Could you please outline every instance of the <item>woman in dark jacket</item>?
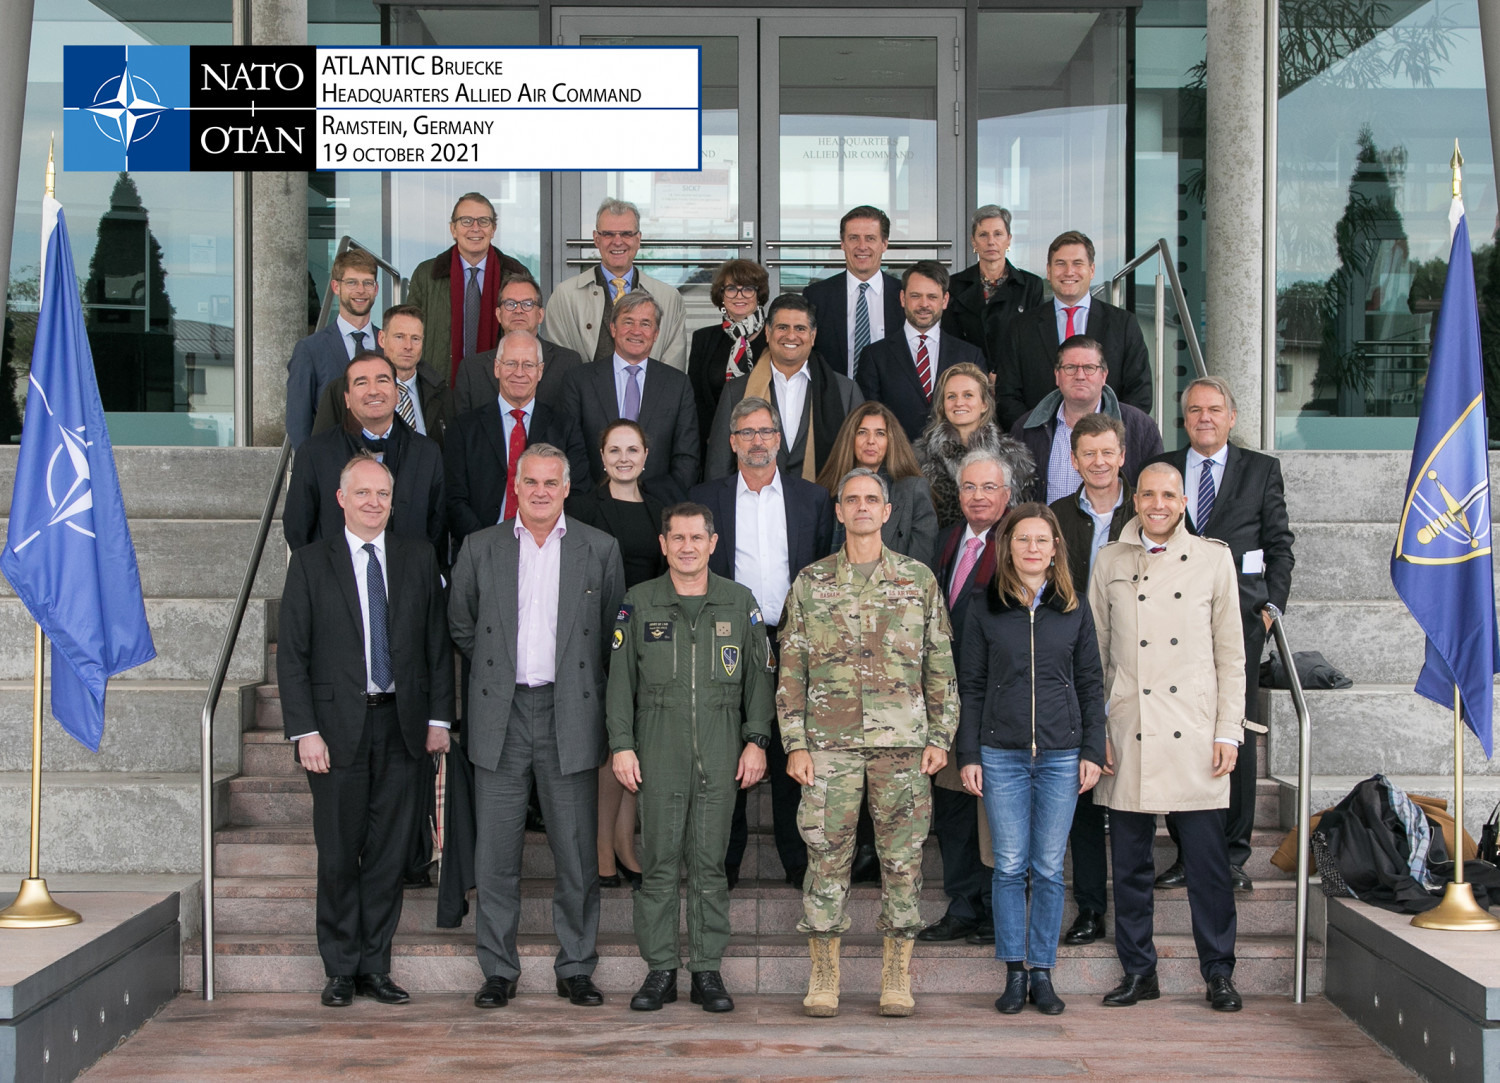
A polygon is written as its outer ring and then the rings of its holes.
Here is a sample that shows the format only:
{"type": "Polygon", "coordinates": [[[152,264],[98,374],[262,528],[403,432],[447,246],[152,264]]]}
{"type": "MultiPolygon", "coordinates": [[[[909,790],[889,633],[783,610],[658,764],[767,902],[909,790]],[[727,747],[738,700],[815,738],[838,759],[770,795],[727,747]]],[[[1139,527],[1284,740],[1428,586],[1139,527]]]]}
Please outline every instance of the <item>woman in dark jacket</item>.
{"type": "Polygon", "coordinates": [[[980,207],[971,216],[971,246],[979,261],[975,265],[954,273],[950,279],[950,300],[942,321],[942,329],[974,345],[985,353],[990,374],[997,372],[1000,361],[999,350],[1008,348],[1010,324],[1017,315],[1043,303],[1043,281],[1038,275],[1016,268],[1006,257],[1012,241],[1010,211],[992,204],[980,207]]]}
{"type": "MultiPolygon", "coordinates": [[[[929,487],[899,421],[888,407],[878,402],[864,402],[846,417],[830,449],[829,457],[817,480],[833,496],[846,473],[862,465],[885,476],[890,489],[891,513],[881,531],[885,547],[936,569],[937,519],[929,487]]],[[[842,526],[836,528],[836,548],[843,546],[842,526]]]]}
{"type": "Polygon", "coordinates": [[[764,324],[769,293],[768,275],[764,268],[750,260],[732,259],[720,265],[712,280],[710,298],[720,314],[720,322],[699,328],[691,337],[687,371],[693,388],[699,423],[700,461],[705,461],[704,454],[720,398],[727,382],[750,371],[754,362],[765,350],[764,324]]]}
{"type": "Polygon", "coordinates": [[[997,568],[984,605],[971,603],[966,617],[959,673],[961,716],[955,743],[964,788],[982,798],[992,837],[994,854],[993,903],[997,958],[1007,963],[1006,987],[995,1006],[1003,1014],[1019,1013],[1028,998],[1046,1015],[1065,1010],[1051,983],[1064,907],[1063,857],[1078,795],[1095,786],[1105,765],[1105,719],[1101,664],[1093,620],[1085,598],[1074,589],[1055,514],[1043,504],[1027,503],[1010,510],[997,539],[997,568]],[[1027,876],[1032,891],[1028,919],[1027,876]]]}

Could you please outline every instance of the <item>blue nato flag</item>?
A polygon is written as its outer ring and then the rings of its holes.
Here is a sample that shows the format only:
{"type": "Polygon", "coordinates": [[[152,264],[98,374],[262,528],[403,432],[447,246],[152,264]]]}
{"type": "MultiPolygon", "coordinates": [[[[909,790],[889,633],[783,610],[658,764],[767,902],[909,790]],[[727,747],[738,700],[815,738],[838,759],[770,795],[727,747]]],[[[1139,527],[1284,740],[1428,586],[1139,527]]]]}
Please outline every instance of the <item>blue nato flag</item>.
{"type": "Polygon", "coordinates": [[[53,715],[70,735],[97,753],[102,736],[107,678],[151,660],[156,652],[146,619],[136,557],[128,526],[85,328],[66,224],[60,205],[49,196],[44,203],[43,289],[6,542],[0,568],[53,645],[51,706],[53,715]]]}
{"type": "Polygon", "coordinates": [[[1488,444],[1477,301],[1468,229],[1461,202],[1455,198],[1450,220],[1456,219],[1442,305],[1439,311],[1399,530],[1391,558],[1391,577],[1396,590],[1426,635],[1426,658],[1414,690],[1451,709],[1458,687],[1465,723],[1476,734],[1488,758],[1492,752],[1493,674],[1500,670],[1491,548],[1491,508],[1487,451],[1488,444]]]}

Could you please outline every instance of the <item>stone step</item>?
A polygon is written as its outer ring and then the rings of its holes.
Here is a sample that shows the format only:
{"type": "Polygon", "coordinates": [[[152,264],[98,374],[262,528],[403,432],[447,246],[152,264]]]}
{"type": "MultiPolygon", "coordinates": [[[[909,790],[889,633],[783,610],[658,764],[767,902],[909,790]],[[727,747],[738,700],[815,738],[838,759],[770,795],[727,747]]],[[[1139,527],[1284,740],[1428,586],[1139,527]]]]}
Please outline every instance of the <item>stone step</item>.
{"type": "MultiPolygon", "coordinates": [[[[326,981],[313,934],[241,935],[216,938],[215,970],[216,992],[318,992],[326,981]]],[[[398,936],[393,943],[392,978],[416,995],[444,992],[473,992],[483,983],[470,934],[398,936]]],[[[731,993],[798,994],[805,992],[809,969],[807,940],[799,935],[733,936],[721,968],[731,993]]],[[[913,993],[972,993],[992,996],[1003,982],[1003,968],[995,961],[992,946],[919,943],[914,949],[911,969],[913,993]]],[[[1292,987],[1292,938],[1241,935],[1236,945],[1235,983],[1245,995],[1287,995],[1292,987]]],[[[1084,947],[1061,946],[1053,981],[1061,995],[1100,996],[1119,982],[1120,966],[1112,942],[1100,941],[1084,947]]],[[[624,1009],[624,999],[638,987],[645,970],[632,937],[623,933],[598,937],[599,964],[592,977],[607,996],[606,1008],[624,1009]]],[[[872,999],[880,988],[882,943],[877,935],[853,934],[843,937],[841,956],[842,993],[854,1002],[872,999]]],[[[1158,974],[1164,993],[1201,993],[1203,985],[1191,936],[1163,934],[1154,938],[1159,955],[1158,974]]],[[[553,961],[557,948],[551,936],[521,935],[516,946],[523,962],[519,990],[522,997],[555,996],[553,961]]],[[[188,941],[182,950],[184,988],[201,989],[202,941],[188,941]]],[[[1322,945],[1309,943],[1309,992],[1322,989],[1322,945]]]]}
{"type": "Polygon", "coordinates": [[[1301,596],[1300,569],[1294,573],[1294,596],[1283,622],[1293,652],[1318,651],[1333,665],[1357,684],[1405,682],[1413,685],[1424,661],[1424,635],[1406,607],[1400,600],[1366,601],[1304,600],[1301,596]]]}
{"type": "MultiPolygon", "coordinates": [[[[1293,609],[1303,600],[1397,600],[1389,572],[1389,562],[1397,528],[1395,519],[1389,522],[1359,523],[1315,521],[1294,524],[1296,565],[1293,571],[1291,605],[1293,609]]],[[[1492,529],[1492,539],[1500,540],[1500,527],[1492,529]]]]}
{"type": "MultiPolygon", "coordinates": [[[[1400,519],[1411,458],[1411,451],[1317,451],[1280,451],[1273,453],[1281,462],[1289,516],[1295,530],[1299,522],[1387,522],[1394,526],[1400,519]]],[[[1488,460],[1493,487],[1500,487],[1500,453],[1490,451],[1488,460]]]]}
{"type": "Polygon", "coordinates": [[[292,748],[279,727],[274,730],[254,728],[248,729],[241,735],[241,760],[243,774],[248,777],[305,779],[305,772],[294,760],[292,748]]]}
{"type": "MultiPolygon", "coordinates": [[[[197,772],[200,764],[201,714],[208,688],[206,682],[148,681],[115,681],[108,688],[105,703],[105,725],[100,750],[96,755],[67,734],[50,714],[50,681],[44,689],[43,771],[84,772],[197,772]]],[[[32,756],[32,683],[28,681],[0,681],[0,771],[30,771],[32,756]]],[[[253,682],[229,682],[224,686],[215,716],[215,770],[232,774],[240,769],[241,735],[254,703],[253,682]]]]}
{"type": "MultiPolygon", "coordinates": [[[[201,869],[199,774],[189,773],[84,772],[80,771],[44,772],[42,779],[41,865],[43,876],[56,872],[119,873],[190,873],[201,869]]],[[[30,772],[0,772],[0,868],[19,873],[27,869],[30,822],[30,772]]],[[[227,821],[228,803],[227,776],[216,775],[214,801],[216,825],[227,821]]]]}
{"type": "MultiPolygon", "coordinates": [[[[237,598],[258,527],[258,521],[201,519],[131,519],[129,525],[136,552],[143,594],[148,598],[237,598]]],[[[287,550],[279,521],[272,523],[251,595],[257,598],[279,597],[283,587],[287,558],[287,550]]],[[[14,593],[8,582],[0,576],[0,596],[13,597],[14,593]]]]}
{"type": "MultiPolygon", "coordinates": [[[[160,447],[114,447],[114,456],[127,516],[134,519],[211,518],[259,520],[280,451],[279,447],[160,447]]],[[[0,514],[8,515],[19,447],[0,447],[0,514]]]]}
{"type": "MultiPolygon", "coordinates": [[[[1469,835],[1477,841],[1484,823],[1500,801],[1500,777],[1493,775],[1466,776],[1464,784],[1465,797],[1464,822],[1469,835]]],[[[1314,813],[1337,804],[1358,784],[1371,775],[1316,775],[1312,776],[1310,807],[1314,813]]],[[[1407,793],[1446,799],[1451,811],[1454,794],[1451,770],[1446,774],[1387,774],[1391,781],[1407,793]]],[[[1281,780],[1282,814],[1287,823],[1295,822],[1297,791],[1296,777],[1281,780]]]]}
{"type": "MultiPolygon", "coordinates": [[[[216,877],[215,896],[216,930],[226,936],[242,934],[301,934],[315,928],[316,883],[313,877],[216,877]]],[[[803,915],[802,893],[779,880],[742,881],[731,893],[731,927],[740,935],[764,935],[791,932],[803,915]]],[[[1294,928],[1295,885],[1289,881],[1267,881],[1252,891],[1236,895],[1239,935],[1291,935],[1294,928]]],[[[549,879],[525,879],[521,884],[522,904],[519,933],[549,935],[553,932],[551,899],[554,885],[549,879]]],[[[436,923],[437,888],[406,889],[399,931],[401,935],[425,933],[459,934],[457,929],[439,929],[436,923]]],[[[629,887],[601,888],[600,932],[605,934],[628,933],[633,929],[634,896],[629,887]]],[[[1186,889],[1158,890],[1155,902],[1155,928],[1163,934],[1187,934],[1191,932],[1186,889]]],[[[880,909],[879,885],[852,885],[846,908],[856,929],[873,928],[880,909]]],[[[938,882],[929,881],[922,891],[921,910],[925,921],[934,922],[946,912],[948,901],[938,882]]],[[[461,925],[462,935],[472,935],[474,927],[473,899],[461,925]]],[[[1077,915],[1070,892],[1063,919],[1065,929],[1077,915]]],[[[1112,905],[1105,922],[1113,935],[1112,905]]]]}
{"type": "MultiPolygon", "coordinates": [[[[157,653],[156,658],[115,678],[115,682],[176,680],[209,681],[234,607],[234,598],[146,598],[145,609],[157,653]]],[[[23,604],[14,596],[0,598],[0,680],[30,680],[33,672],[34,622],[23,604]]],[[[268,601],[256,598],[248,605],[228,673],[229,679],[240,681],[263,680],[268,601]]]]}

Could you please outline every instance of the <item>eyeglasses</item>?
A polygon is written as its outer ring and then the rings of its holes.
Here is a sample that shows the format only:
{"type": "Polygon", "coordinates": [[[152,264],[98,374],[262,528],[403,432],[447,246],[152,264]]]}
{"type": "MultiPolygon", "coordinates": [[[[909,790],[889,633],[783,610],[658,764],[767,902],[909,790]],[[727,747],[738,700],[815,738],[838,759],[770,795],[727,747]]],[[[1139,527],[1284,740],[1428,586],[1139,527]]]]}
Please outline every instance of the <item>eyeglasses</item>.
{"type": "Polygon", "coordinates": [[[499,302],[499,307],[509,312],[513,312],[519,310],[525,312],[529,312],[540,306],[540,302],[535,300],[528,299],[519,301],[511,299],[507,299],[499,302]]]}
{"type": "Polygon", "coordinates": [[[1081,374],[1087,376],[1094,376],[1105,368],[1100,364],[1059,364],[1056,369],[1067,376],[1073,376],[1081,374]]]}
{"type": "Polygon", "coordinates": [[[462,228],[467,229],[476,226],[486,229],[494,227],[497,220],[491,216],[462,216],[451,219],[451,221],[462,228]]]}
{"type": "Polygon", "coordinates": [[[1051,535],[1034,536],[1026,535],[1014,535],[1013,542],[1022,549],[1036,548],[1045,549],[1053,546],[1054,540],[1051,535]]]}
{"type": "Polygon", "coordinates": [[[353,278],[344,278],[339,280],[339,284],[345,289],[350,290],[374,290],[377,286],[376,280],[372,278],[359,279],[353,278]]]}
{"type": "Polygon", "coordinates": [[[537,371],[542,368],[542,364],[538,362],[520,362],[513,360],[507,360],[500,362],[499,366],[502,371],[513,373],[519,369],[529,374],[537,371]]]}
{"type": "Polygon", "coordinates": [[[617,230],[609,231],[595,230],[596,236],[608,240],[627,240],[636,237],[640,235],[640,231],[638,230],[617,230]]]}
{"type": "Polygon", "coordinates": [[[757,288],[753,286],[727,285],[723,289],[723,295],[727,297],[749,297],[756,296],[758,292],[757,288]]]}
{"type": "Polygon", "coordinates": [[[987,496],[995,496],[1008,487],[993,483],[987,483],[983,485],[977,485],[973,483],[963,483],[959,488],[961,495],[972,496],[981,492],[987,496]]]}
{"type": "Polygon", "coordinates": [[[747,441],[757,437],[767,440],[779,434],[780,430],[772,427],[764,428],[744,428],[731,431],[731,435],[747,441]]]}

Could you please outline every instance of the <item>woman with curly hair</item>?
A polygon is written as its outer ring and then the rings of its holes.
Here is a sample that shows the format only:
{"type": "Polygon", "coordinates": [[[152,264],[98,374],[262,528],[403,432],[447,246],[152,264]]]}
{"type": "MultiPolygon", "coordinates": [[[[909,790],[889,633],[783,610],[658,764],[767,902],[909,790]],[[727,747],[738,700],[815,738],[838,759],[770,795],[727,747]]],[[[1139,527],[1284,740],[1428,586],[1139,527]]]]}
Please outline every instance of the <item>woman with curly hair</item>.
{"type": "Polygon", "coordinates": [[[913,449],[930,486],[940,531],[961,519],[956,476],[958,465],[968,453],[978,450],[992,451],[1008,465],[1012,501],[1028,490],[1036,468],[1026,446],[1002,433],[995,420],[995,400],[986,374],[975,364],[959,363],[941,372],[933,395],[931,418],[913,449]]]}

